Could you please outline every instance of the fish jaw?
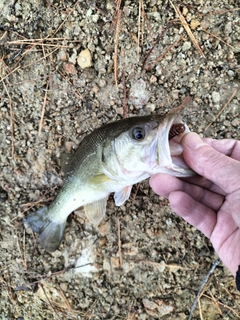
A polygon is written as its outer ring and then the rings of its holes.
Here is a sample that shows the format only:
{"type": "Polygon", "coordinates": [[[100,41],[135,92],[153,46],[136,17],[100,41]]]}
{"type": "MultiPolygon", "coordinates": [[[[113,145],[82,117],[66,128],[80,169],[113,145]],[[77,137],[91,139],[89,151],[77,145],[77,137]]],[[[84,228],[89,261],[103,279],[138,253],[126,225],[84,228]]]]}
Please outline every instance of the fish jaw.
{"type": "Polygon", "coordinates": [[[150,158],[155,152],[156,158],[156,168],[154,171],[160,170],[160,172],[169,174],[174,176],[181,177],[187,177],[191,176],[195,174],[187,165],[184,160],[182,156],[183,148],[181,145],[181,141],[184,135],[190,132],[190,131],[186,123],[183,122],[181,116],[173,114],[166,117],[163,121],[158,127],[158,133],[156,139],[151,147],[150,154],[150,158]],[[184,125],[185,129],[181,134],[175,136],[173,139],[169,140],[169,133],[173,125],[180,123],[184,125]]]}

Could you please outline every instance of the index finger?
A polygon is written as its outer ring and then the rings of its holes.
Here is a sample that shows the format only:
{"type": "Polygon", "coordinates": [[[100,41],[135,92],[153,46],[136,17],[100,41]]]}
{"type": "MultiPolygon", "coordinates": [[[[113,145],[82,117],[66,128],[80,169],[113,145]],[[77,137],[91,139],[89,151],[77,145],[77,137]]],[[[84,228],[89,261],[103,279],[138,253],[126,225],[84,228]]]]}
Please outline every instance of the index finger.
{"type": "Polygon", "coordinates": [[[183,150],[183,156],[186,163],[195,171],[200,175],[205,177],[213,182],[221,188],[227,193],[231,193],[240,188],[239,178],[240,174],[240,162],[227,156],[211,147],[205,142],[195,133],[187,133],[182,140],[183,150]]]}

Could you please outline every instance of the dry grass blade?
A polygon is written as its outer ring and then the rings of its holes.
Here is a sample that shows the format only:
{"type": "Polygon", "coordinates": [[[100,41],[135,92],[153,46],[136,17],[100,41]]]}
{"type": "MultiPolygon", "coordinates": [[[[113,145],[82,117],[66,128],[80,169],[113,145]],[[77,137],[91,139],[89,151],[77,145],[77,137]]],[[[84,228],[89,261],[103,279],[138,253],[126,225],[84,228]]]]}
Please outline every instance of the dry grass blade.
{"type": "MultiPolygon", "coordinates": [[[[77,0],[73,6],[73,7],[69,13],[68,13],[66,17],[63,21],[55,31],[52,35],[53,38],[59,31],[63,26],[69,17],[75,9],[75,8],[79,2],[79,0],[77,0]]],[[[46,38],[48,38],[47,36],[46,38]]]]}
{"type": "Polygon", "coordinates": [[[171,271],[173,272],[177,270],[191,270],[192,268],[187,267],[183,267],[176,264],[177,265],[173,264],[167,264],[164,262],[163,261],[159,263],[157,262],[142,260],[140,260],[141,263],[152,266],[154,269],[158,269],[158,268],[162,269],[163,268],[167,268],[171,271]]]}
{"type": "MultiPolygon", "coordinates": [[[[224,308],[225,308],[231,312],[239,319],[240,319],[240,314],[238,313],[232,308],[228,306],[223,303],[222,303],[219,301],[215,300],[218,304],[224,308]]],[[[201,295],[207,298],[207,299],[212,300],[212,297],[209,296],[205,294],[203,294],[201,295]]]]}
{"type": "Polygon", "coordinates": [[[75,86],[63,73],[64,72],[61,72],[60,68],[58,71],[61,76],[66,80],[74,91],[77,96],[80,100],[83,100],[83,97],[81,93],[77,90],[75,86]]]}
{"type": "Polygon", "coordinates": [[[20,67],[19,65],[18,67],[17,67],[11,71],[5,76],[0,79],[0,82],[2,82],[12,74],[17,71],[20,67]]]}
{"type": "Polygon", "coordinates": [[[212,300],[213,301],[215,305],[218,310],[219,314],[223,315],[223,314],[221,310],[217,301],[213,295],[211,291],[210,292],[210,293],[212,300]]]}
{"type": "Polygon", "coordinates": [[[173,21],[172,21],[170,22],[169,22],[165,29],[164,28],[158,36],[156,40],[147,54],[143,61],[143,69],[148,69],[147,62],[148,59],[150,55],[160,40],[173,23],[173,21]]]}
{"type": "Polygon", "coordinates": [[[202,311],[200,299],[198,299],[198,303],[199,311],[200,319],[203,320],[204,320],[202,315],[202,311]]]}
{"type": "Polygon", "coordinates": [[[45,94],[44,99],[42,110],[41,117],[39,125],[39,128],[38,135],[42,134],[41,133],[42,128],[43,124],[43,121],[45,110],[46,103],[47,99],[47,95],[49,86],[49,79],[47,82],[45,94]]]}
{"type": "Polygon", "coordinates": [[[21,69],[25,69],[30,66],[36,63],[41,61],[51,55],[55,52],[61,48],[59,47],[55,49],[54,50],[47,54],[45,55],[47,56],[42,57],[39,59],[26,65],[22,66],[19,65],[5,76],[0,79],[0,82],[2,82],[12,74],[17,71],[17,70],[21,68],[21,69]]]}
{"type": "Polygon", "coordinates": [[[116,88],[118,88],[118,82],[117,62],[117,61],[118,43],[120,27],[121,14],[120,5],[121,1],[118,2],[117,16],[116,31],[115,38],[114,55],[114,76],[116,88]]]}
{"type": "Polygon", "coordinates": [[[168,113],[170,114],[175,113],[179,113],[185,106],[186,105],[192,100],[192,97],[188,96],[187,96],[181,104],[177,107],[173,109],[168,113]]]}
{"type": "Polygon", "coordinates": [[[217,39],[221,42],[228,46],[229,48],[234,49],[234,47],[230,45],[226,42],[212,33],[203,28],[200,29],[205,32],[206,33],[207,33],[213,37],[217,39]]]}
{"type": "Polygon", "coordinates": [[[10,123],[11,139],[11,147],[12,151],[11,154],[13,160],[14,158],[14,126],[13,122],[14,116],[12,105],[12,100],[6,85],[4,81],[2,81],[3,83],[4,88],[7,94],[9,101],[10,117],[10,123]]]}
{"type": "Polygon", "coordinates": [[[227,107],[232,100],[240,89],[240,83],[237,88],[236,88],[231,96],[223,107],[219,112],[213,121],[209,123],[209,124],[205,129],[204,131],[208,130],[209,128],[213,123],[227,107]]]}
{"type": "Polygon", "coordinates": [[[217,11],[213,11],[206,14],[203,15],[215,15],[224,14],[230,12],[239,11],[240,9],[240,7],[236,8],[230,9],[224,9],[217,11]]]}
{"type": "Polygon", "coordinates": [[[153,63],[151,66],[152,69],[159,61],[161,61],[164,56],[174,47],[181,41],[183,37],[181,37],[178,39],[163,52],[153,63]]]}
{"type": "Polygon", "coordinates": [[[53,311],[56,315],[59,320],[61,320],[57,312],[53,306],[47,294],[46,293],[46,292],[43,285],[40,284],[41,287],[47,300],[49,304],[53,310],[53,311]]]}
{"type": "Polygon", "coordinates": [[[182,24],[189,36],[192,42],[198,51],[201,56],[205,58],[206,58],[203,52],[199,46],[197,41],[193,34],[184,17],[181,13],[178,7],[174,5],[172,1],[170,0],[169,0],[172,6],[179,17],[180,20],[182,24]]]}

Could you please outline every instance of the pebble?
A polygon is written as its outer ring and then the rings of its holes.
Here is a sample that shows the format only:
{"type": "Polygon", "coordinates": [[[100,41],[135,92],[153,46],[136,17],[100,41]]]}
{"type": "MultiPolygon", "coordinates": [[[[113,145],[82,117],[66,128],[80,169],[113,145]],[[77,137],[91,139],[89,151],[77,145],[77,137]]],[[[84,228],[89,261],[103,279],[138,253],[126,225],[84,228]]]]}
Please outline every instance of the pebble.
{"type": "Polygon", "coordinates": [[[240,124],[240,118],[235,118],[231,123],[234,127],[238,127],[240,124]]]}
{"type": "Polygon", "coordinates": [[[81,51],[77,59],[77,62],[79,66],[83,69],[91,67],[92,63],[91,53],[90,53],[89,49],[84,49],[86,50],[81,51]]]}
{"type": "Polygon", "coordinates": [[[219,103],[220,101],[220,93],[215,91],[213,91],[212,94],[212,99],[214,103],[219,103]]]}
{"type": "Polygon", "coordinates": [[[186,43],[185,41],[182,47],[183,52],[184,51],[188,51],[191,47],[191,42],[190,41],[186,41],[186,43]]]}

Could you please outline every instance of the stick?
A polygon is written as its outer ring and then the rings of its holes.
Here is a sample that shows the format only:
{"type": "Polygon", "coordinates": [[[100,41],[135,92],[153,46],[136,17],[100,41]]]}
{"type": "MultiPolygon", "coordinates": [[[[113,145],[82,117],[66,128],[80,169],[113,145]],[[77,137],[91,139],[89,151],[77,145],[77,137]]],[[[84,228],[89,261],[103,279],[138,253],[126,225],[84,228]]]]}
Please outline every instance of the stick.
{"type": "Polygon", "coordinates": [[[6,92],[9,99],[10,118],[10,123],[11,139],[11,145],[12,152],[11,154],[13,160],[15,156],[14,155],[14,123],[13,121],[14,115],[12,107],[12,100],[7,88],[4,81],[2,81],[6,92]]]}
{"type": "Polygon", "coordinates": [[[218,265],[220,263],[220,259],[217,259],[202,282],[202,283],[198,291],[197,295],[191,308],[190,313],[188,319],[189,320],[191,320],[193,312],[195,309],[198,302],[199,298],[201,295],[204,287],[207,283],[211,274],[213,273],[215,269],[218,265]]]}

